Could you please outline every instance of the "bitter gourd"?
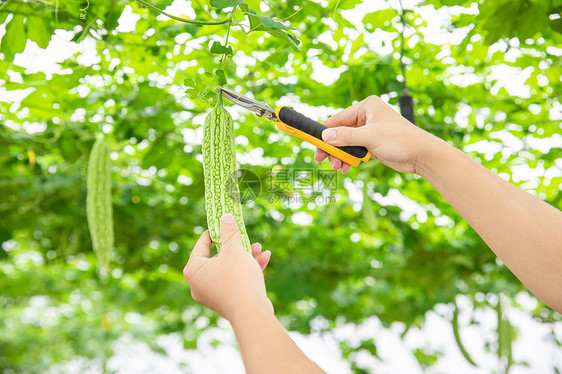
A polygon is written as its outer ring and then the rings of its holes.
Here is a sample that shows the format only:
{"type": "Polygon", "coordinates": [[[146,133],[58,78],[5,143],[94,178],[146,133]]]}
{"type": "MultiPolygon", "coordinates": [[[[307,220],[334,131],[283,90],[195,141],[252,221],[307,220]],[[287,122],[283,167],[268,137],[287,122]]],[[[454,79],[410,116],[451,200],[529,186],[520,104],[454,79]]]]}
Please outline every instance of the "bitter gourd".
{"type": "Polygon", "coordinates": [[[205,202],[208,226],[211,238],[220,252],[222,245],[220,234],[220,219],[225,212],[233,215],[239,227],[243,246],[247,251],[251,252],[249,239],[246,230],[242,213],[237,175],[234,128],[232,117],[219,102],[206,118],[204,122],[204,133],[202,145],[203,149],[203,162],[205,197],[205,202]]]}
{"type": "Polygon", "coordinates": [[[109,152],[109,147],[104,139],[100,138],[94,144],[91,151],[88,164],[87,179],[87,201],[86,203],[88,224],[93,247],[100,263],[107,271],[109,268],[114,241],[113,213],[111,199],[111,168],[109,152]]]}

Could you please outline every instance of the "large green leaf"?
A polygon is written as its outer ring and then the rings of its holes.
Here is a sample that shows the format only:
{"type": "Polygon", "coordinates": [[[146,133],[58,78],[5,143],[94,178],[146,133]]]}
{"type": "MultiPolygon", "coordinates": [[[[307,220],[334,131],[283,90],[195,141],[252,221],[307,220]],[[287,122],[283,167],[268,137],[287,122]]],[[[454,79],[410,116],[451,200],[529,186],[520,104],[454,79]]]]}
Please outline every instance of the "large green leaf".
{"type": "Polygon", "coordinates": [[[35,41],[40,48],[46,48],[50,42],[51,36],[52,31],[50,27],[50,23],[41,17],[28,17],[26,22],[26,26],[27,36],[30,40],[35,41]]]}
{"type": "Polygon", "coordinates": [[[244,2],[243,0],[211,0],[210,2],[211,6],[215,7],[216,8],[221,9],[238,6],[244,2]]]}
{"type": "Polygon", "coordinates": [[[289,43],[289,45],[295,49],[296,51],[300,51],[299,45],[300,41],[294,37],[292,35],[282,31],[278,30],[274,30],[270,31],[267,31],[268,33],[289,43]]]}
{"type": "Polygon", "coordinates": [[[4,55],[6,61],[12,61],[15,54],[23,52],[26,44],[27,40],[24,23],[25,17],[17,13],[9,22],[6,27],[6,34],[2,38],[0,50],[4,55]]]}
{"type": "Polygon", "coordinates": [[[388,25],[391,20],[397,16],[396,10],[391,9],[385,9],[366,14],[363,18],[362,22],[365,24],[368,31],[372,31],[378,28],[383,28],[388,25]]]}
{"type": "Polygon", "coordinates": [[[285,30],[289,30],[289,27],[283,24],[268,17],[261,15],[257,14],[254,10],[250,9],[245,3],[241,7],[246,14],[248,18],[250,25],[250,32],[255,31],[262,31],[285,30]]]}

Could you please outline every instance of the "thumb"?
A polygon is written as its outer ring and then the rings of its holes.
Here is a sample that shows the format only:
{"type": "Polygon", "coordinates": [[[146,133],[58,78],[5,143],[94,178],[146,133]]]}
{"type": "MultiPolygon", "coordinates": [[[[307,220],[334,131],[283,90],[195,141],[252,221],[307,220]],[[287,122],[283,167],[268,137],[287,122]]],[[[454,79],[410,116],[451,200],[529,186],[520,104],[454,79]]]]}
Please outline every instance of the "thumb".
{"type": "Polygon", "coordinates": [[[209,231],[207,229],[201,236],[195,245],[190,255],[190,259],[196,257],[200,257],[209,258],[212,244],[209,231]]]}
{"type": "Polygon", "coordinates": [[[242,246],[240,232],[238,225],[233,215],[229,213],[225,213],[221,218],[220,226],[221,244],[221,250],[227,249],[228,250],[236,248],[242,249],[242,246]]]}
{"type": "Polygon", "coordinates": [[[322,137],[325,142],[332,145],[337,146],[365,146],[367,147],[370,142],[369,134],[366,130],[365,126],[359,127],[353,127],[342,126],[325,129],[322,133],[322,137]]]}

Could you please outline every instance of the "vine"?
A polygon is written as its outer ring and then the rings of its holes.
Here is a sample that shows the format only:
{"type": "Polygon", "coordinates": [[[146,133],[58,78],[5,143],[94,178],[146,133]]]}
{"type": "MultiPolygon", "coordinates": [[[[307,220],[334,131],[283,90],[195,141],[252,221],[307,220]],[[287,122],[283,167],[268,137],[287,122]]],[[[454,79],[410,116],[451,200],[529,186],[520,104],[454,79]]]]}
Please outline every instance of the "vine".
{"type": "Polygon", "coordinates": [[[400,12],[399,11],[401,26],[402,24],[400,36],[401,40],[400,45],[400,66],[403,78],[403,90],[402,94],[399,98],[399,103],[401,114],[407,119],[414,124],[416,123],[414,108],[413,98],[409,94],[409,90],[406,81],[406,71],[404,61],[405,31],[406,27],[405,14],[405,10],[402,3],[402,0],[399,0],[400,12]]]}
{"type": "Polygon", "coordinates": [[[135,0],[139,3],[145,6],[150,9],[168,17],[174,20],[185,23],[199,25],[203,26],[204,25],[221,25],[226,23],[230,21],[234,13],[233,11],[230,16],[223,20],[219,21],[213,21],[191,20],[175,16],[172,15],[162,10],[143,0],[135,0]]]}
{"type": "MultiPolygon", "coordinates": [[[[193,79],[189,78],[184,80],[188,97],[195,101],[206,98],[215,84],[222,85],[227,83],[224,67],[227,58],[234,54],[232,47],[228,45],[231,32],[232,26],[238,26],[243,33],[247,35],[255,31],[267,32],[271,35],[285,40],[294,48],[298,50],[299,41],[287,32],[290,28],[282,23],[266,16],[259,15],[242,0],[211,0],[209,4],[219,10],[228,8],[232,8],[229,15],[225,18],[219,21],[197,20],[193,20],[175,16],[164,11],[144,0],[135,0],[140,4],[156,12],[179,22],[201,26],[216,26],[226,24],[227,27],[224,45],[215,40],[210,47],[209,52],[220,56],[218,68],[214,71],[214,77],[209,85],[207,79],[213,78],[213,74],[206,72],[201,78],[198,74],[193,79]],[[234,23],[234,17],[238,10],[242,11],[249,24],[249,28],[247,32],[244,27],[248,26],[238,22],[234,23]]],[[[222,97],[219,93],[218,99],[221,103],[222,97]]],[[[212,98],[210,98],[208,103],[213,104],[212,98]]],[[[287,18],[294,16],[300,9],[287,18]]]]}
{"type": "Polygon", "coordinates": [[[86,20],[87,13],[87,9],[88,9],[90,5],[89,0],[86,0],[86,7],[84,8],[79,9],[80,14],[79,18],[82,20],[86,20]]]}

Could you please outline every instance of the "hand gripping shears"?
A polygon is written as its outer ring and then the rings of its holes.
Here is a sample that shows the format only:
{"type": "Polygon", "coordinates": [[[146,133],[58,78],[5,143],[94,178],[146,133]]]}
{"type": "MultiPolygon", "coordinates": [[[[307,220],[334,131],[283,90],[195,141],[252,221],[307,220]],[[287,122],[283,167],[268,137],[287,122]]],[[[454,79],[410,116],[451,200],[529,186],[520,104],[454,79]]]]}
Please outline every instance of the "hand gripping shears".
{"type": "Polygon", "coordinates": [[[269,119],[275,121],[278,129],[288,134],[310,143],[331,155],[353,166],[357,166],[362,162],[368,161],[371,157],[371,153],[365,147],[357,146],[351,146],[337,147],[327,143],[322,140],[322,132],[328,127],[301,114],[293,109],[283,106],[278,106],[274,111],[270,106],[265,103],[257,101],[220,86],[216,91],[222,94],[223,97],[232,102],[253,112],[260,117],[264,116],[269,119]]]}

